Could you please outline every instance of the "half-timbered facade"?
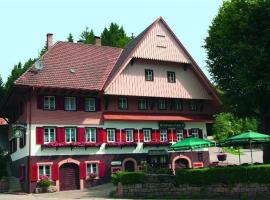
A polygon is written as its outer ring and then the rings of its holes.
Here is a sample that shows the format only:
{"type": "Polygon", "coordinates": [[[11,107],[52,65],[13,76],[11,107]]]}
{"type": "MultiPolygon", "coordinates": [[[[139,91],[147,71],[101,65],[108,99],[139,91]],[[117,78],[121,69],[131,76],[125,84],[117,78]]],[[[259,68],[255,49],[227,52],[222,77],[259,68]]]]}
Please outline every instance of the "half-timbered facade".
{"type": "MultiPolygon", "coordinates": [[[[94,45],[64,42],[58,42],[52,45],[52,34],[47,35],[48,51],[27,71],[15,82],[12,92],[6,104],[6,113],[10,120],[10,125],[16,122],[26,125],[23,136],[17,139],[10,130],[10,152],[14,175],[20,178],[25,190],[33,192],[38,181],[42,175],[49,176],[55,183],[59,190],[81,189],[109,181],[111,174],[119,170],[135,171],[140,170],[146,165],[175,168],[180,167],[191,167],[190,152],[168,152],[168,147],[173,143],[190,136],[207,138],[207,124],[211,124],[213,114],[217,113],[220,107],[220,101],[212,85],[180,42],[162,18],[158,18],[129,44],[124,49],[101,46],[99,42],[94,45]]],[[[208,149],[197,151],[193,158],[195,167],[208,165],[209,161],[208,149]]]]}

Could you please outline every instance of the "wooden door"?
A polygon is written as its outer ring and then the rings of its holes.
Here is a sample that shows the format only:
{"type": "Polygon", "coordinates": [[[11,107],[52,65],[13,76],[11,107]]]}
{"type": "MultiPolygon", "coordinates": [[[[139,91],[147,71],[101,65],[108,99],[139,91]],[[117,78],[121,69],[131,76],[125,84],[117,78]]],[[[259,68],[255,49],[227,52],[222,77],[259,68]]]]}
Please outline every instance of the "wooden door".
{"type": "Polygon", "coordinates": [[[61,191],[66,190],[76,190],[80,189],[80,185],[79,170],[79,166],[73,163],[65,163],[67,164],[63,164],[60,168],[60,175],[59,179],[60,185],[60,189],[61,191]]]}

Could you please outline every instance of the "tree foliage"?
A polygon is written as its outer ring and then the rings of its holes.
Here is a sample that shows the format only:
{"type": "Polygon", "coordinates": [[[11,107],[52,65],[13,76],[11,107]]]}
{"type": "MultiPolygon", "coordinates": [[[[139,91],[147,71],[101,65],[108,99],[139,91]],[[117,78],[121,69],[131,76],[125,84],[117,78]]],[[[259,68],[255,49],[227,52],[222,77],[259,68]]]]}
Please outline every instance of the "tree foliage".
{"type": "Polygon", "coordinates": [[[223,91],[231,110],[239,115],[260,117],[262,127],[262,131],[270,131],[270,81],[269,77],[270,71],[270,18],[270,1],[262,0],[225,0],[218,14],[214,19],[208,33],[209,34],[205,41],[205,47],[208,57],[207,62],[210,74],[217,85],[223,91]]]}
{"type": "Polygon", "coordinates": [[[80,37],[79,42],[82,42],[86,44],[94,44],[95,40],[95,35],[93,30],[92,28],[89,32],[89,28],[87,26],[84,31],[81,33],[80,37]]]}
{"type": "Polygon", "coordinates": [[[231,113],[221,113],[216,115],[215,114],[215,118],[213,126],[213,131],[215,140],[220,141],[226,139],[231,136],[239,134],[243,132],[252,131],[257,131],[258,127],[257,119],[253,118],[247,118],[249,117],[240,118],[235,116],[231,113]]]}
{"type": "Polygon", "coordinates": [[[101,35],[101,41],[102,45],[107,46],[118,47],[122,48],[125,47],[130,41],[131,39],[132,38],[127,36],[122,26],[120,28],[119,25],[115,23],[111,23],[109,29],[108,29],[105,27],[101,35]]]}
{"type": "Polygon", "coordinates": [[[70,42],[74,42],[73,36],[70,32],[67,38],[67,41],[70,42]]]}

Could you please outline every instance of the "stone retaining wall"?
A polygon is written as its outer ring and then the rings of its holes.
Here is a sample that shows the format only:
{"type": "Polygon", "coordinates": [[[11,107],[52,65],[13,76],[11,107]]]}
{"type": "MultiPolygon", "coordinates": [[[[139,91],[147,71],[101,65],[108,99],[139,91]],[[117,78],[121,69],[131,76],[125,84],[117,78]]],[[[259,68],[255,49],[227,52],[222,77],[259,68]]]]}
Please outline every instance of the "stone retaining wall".
{"type": "Polygon", "coordinates": [[[0,180],[0,193],[8,192],[9,188],[9,184],[8,181],[0,180]]]}
{"type": "Polygon", "coordinates": [[[129,185],[123,185],[119,182],[117,189],[117,193],[116,193],[118,197],[135,198],[160,198],[158,199],[167,198],[182,198],[186,197],[199,198],[222,198],[220,199],[229,198],[248,198],[253,199],[255,198],[270,199],[269,195],[270,193],[270,184],[244,183],[232,185],[217,184],[209,186],[201,186],[181,185],[177,185],[176,182],[175,176],[167,175],[146,175],[145,181],[141,184],[129,185]]]}

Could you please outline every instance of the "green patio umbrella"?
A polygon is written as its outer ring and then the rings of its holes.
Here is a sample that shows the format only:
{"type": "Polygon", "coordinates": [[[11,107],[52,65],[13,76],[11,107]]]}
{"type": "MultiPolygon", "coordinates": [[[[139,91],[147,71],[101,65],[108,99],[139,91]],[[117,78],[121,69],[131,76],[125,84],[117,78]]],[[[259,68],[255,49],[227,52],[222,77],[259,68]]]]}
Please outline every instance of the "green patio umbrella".
{"type": "MultiPolygon", "coordinates": [[[[248,131],[250,132],[245,132],[235,136],[233,136],[221,142],[220,142],[219,146],[234,146],[249,145],[251,153],[251,163],[253,163],[252,148],[252,144],[260,144],[270,142],[270,136],[265,134],[257,133],[258,132],[248,131]]],[[[241,162],[240,157],[240,149],[239,152],[239,163],[241,162]]]]}
{"type": "MultiPolygon", "coordinates": [[[[183,140],[179,141],[171,146],[169,149],[170,150],[178,151],[181,150],[190,150],[191,152],[191,153],[196,149],[205,148],[213,146],[215,146],[215,142],[214,142],[208,140],[202,139],[195,137],[190,137],[183,140]]],[[[192,165],[193,168],[193,160],[191,155],[192,165]]]]}

